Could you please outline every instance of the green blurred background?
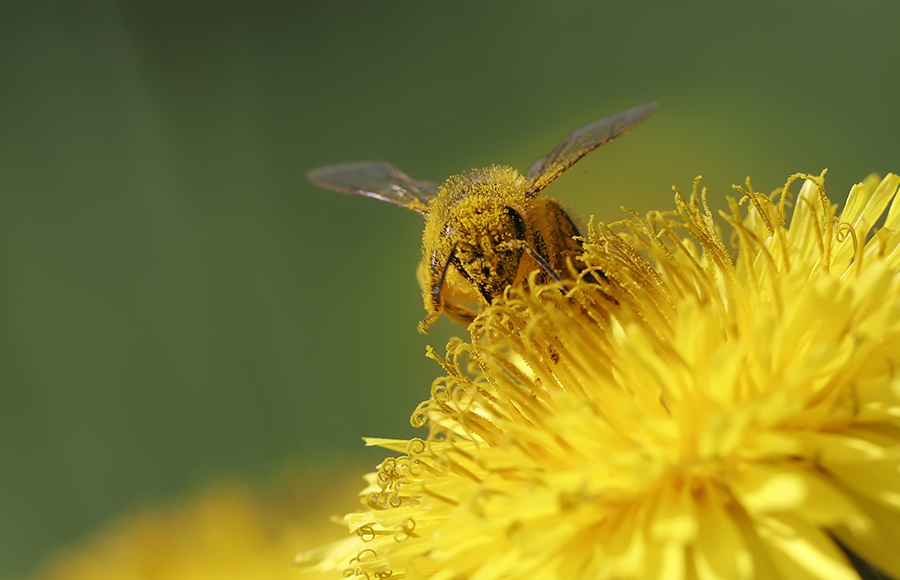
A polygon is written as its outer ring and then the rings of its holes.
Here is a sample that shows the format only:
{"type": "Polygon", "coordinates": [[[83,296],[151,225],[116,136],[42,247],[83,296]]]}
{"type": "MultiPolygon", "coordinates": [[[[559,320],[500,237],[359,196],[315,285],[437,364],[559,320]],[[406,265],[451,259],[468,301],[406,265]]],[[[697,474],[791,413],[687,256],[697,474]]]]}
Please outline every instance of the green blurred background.
{"type": "Polygon", "coordinates": [[[900,171],[897,3],[672,2],[262,2],[3,2],[0,14],[0,577],[26,573],[48,552],[143,502],[177,495],[220,477],[263,478],[290,459],[311,465],[375,464],[384,453],[361,448],[360,436],[410,437],[409,416],[441,369],[422,355],[461,330],[441,321],[427,337],[414,330],[423,312],[414,274],[422,225],[419,216],[376,201],[317,190],[303,178],[310,167],[352,160],[389,160],[415,177],[439,181],[451,173],[495,162],[526,168],[575,126],[631,106],[658,99],[660,110],[633,133],[582,161],[547,191],[583,218],[617,219],[622,203],[643,211],[671,206],[671,184],[687,188],[698,173],[719,199],[750,174],[758,190],[771,191],[792,172],[830,170],[827,185],[835,200],[870,172],[900,171]]]}

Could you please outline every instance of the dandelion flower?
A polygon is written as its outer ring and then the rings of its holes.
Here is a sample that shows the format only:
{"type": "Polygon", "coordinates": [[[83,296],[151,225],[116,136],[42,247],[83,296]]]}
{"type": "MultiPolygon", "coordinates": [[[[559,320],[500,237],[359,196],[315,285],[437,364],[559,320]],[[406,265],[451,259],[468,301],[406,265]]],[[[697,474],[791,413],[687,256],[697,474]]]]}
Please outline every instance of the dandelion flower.
{"type": "MultiPolygon", "coordinates": [[[[43,580],[317,580],[341,578],[339,573],[301,574],[290,565],[297,544],[334,539],[340,530],[328,524],[326,517],[338,506],[335,489],[327,490],[322,485],[292,477],[284,483],[290,485],[290,491],[262,494],[235,483],[220,482],[188,501],[165,507],[146,508],[113,524],[86,541],[65,548],[54,555],[33,578],[43,580]]],[[[336,489],[347,488],[342,482],[336,489]]]]}
{"type": "Polygon", "coordinates": [[[900,577],[900,211],[898,176],[872,177],[852,188],[842,211],[825,196],[822,176],[794,176],[771,197],[754,192],[749,181],[718,227],[696,182],[690,199],[676,192],[676,210],[591,229],[581,257],[593,273],[586,279],[509,291],[474,322],[471,343],[451,342],[446,357],[435,357],[446,371],[411,420],[429,432],[422,440],[367,440],[402,455],[384,460],[361,495],[365,508],[344,518],[351,534],[341,542],[302,554],[299,563],[314,569],[336,568],[350,576],[370,578],[503,579],[750,579],[859,578],[846,553],[855,553],[893,577],[900,577]],[[804,177],[795,201],[789,187],[804,177]]]}

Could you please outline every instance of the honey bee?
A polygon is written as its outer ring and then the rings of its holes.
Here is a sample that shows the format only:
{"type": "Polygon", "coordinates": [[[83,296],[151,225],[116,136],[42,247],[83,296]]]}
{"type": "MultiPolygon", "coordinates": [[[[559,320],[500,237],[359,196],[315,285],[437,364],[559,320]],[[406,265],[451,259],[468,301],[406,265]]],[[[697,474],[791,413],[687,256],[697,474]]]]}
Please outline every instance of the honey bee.
{"type": "Polygon", "coordinates": [[[422,244],[423,257],[417,272],[427,314],[418,327],[422,333],[443,313],[465,326],[473,321],[481,307],[488,305],[510,285],[526,284],[531,271],[541,270],[540,278],[558,280],[569,276],[568,259],[580,252],[579,229],[557,200],[539,195],[547,186],[579,160],[595,149],[624,134],[647,118],[657,108],[655,103],[633,108],[595,121],[573,131],[547,155],[535,161],[524,176],[510,166],[491,166],[451,176],[442,185],[413,179],[386,162],[359,162],[314,169],[307,178],[315,184],[336,191],[366,196],[398,205],[421,214],[426,220],[422,244]]]}

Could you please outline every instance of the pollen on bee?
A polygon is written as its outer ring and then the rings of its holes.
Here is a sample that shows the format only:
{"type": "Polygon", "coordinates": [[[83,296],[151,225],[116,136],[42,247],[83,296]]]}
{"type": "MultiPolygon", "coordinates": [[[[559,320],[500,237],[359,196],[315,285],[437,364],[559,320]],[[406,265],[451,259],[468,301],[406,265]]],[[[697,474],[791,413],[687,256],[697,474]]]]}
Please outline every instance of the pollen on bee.
{"type": "Polygon", "coordinates": [[[488,198],[505,198],[514,194],[520,194],[524,197],[526,179],[515,168],[508,166],[492,165],[488,167],[473,170],[452,176],[446,180],[438,194],[438,199],[443,195],[448,201],[470,196],[474,194],[488,198]]]}

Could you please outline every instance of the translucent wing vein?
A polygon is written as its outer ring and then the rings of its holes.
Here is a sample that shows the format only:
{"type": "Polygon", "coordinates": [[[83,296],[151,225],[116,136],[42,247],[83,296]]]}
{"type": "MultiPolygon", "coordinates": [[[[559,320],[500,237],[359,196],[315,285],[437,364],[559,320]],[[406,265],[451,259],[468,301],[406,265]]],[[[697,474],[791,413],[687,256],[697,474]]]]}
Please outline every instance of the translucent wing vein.
{"type": "Polygon", "coordinates": [[[398,205],[427,216],[428,212],[428,202],[437,193],[437,185],[431,182],[415,180],[390,164],[382,162],[358,162],[325,167],[309,171],[308,178],[312,183],[331,190],[370,197],[398,205]]]}
{"type": "Polygon", "coordinates": [[[626,132],[647,118],[657,107],[656,102],[633,108],[593,122],[575,130],[547,155],[535,161],[527,173],[529,195],[536,195],[559,176],[587,154],[626,132]]]}

